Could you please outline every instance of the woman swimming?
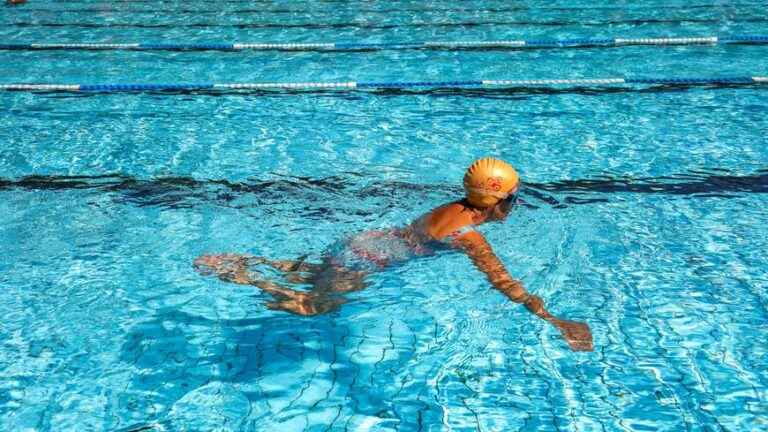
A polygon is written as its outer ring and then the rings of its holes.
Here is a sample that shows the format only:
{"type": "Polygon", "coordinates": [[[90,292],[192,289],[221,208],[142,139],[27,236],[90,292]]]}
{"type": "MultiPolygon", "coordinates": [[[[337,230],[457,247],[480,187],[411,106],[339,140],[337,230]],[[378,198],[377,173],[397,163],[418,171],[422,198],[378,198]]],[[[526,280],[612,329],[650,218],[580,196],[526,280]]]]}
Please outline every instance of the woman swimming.
{"type": "Polygon", "coordinates": [[[360,290],[366,287],[365,276],[418,256],[431,255],[438,249],[447,248],[465,253],[495,288],[512,301],[523,305],[532,313],[556,327],[574,351],[589,351],[593,349],[592,336],[588,324],[558,319],[547,312],[541,298],[527,292],[521,282],[511,277],[485,238],[476,228],[483,223],[504,220],[515,204],[520,186],[519,176],[512,166],[498,159],[486,158],[472,163],[464,177],[465,198],[439,207],[422,216],[405,228],[365,232],[339,241],[330,248],[320,263],[308,263],[302,258],[298,260],[274,260],[248,255],[226,254],[200,256],[194,262],[195,268],[203,274],[214,274],[224,281],[255,286],[275,297],[275,301],[266,304],[268,308],[304,315],[315,315],[334,310],[344,303],[343,293],[360,290]],[[284,273],[287,282],[311,284],[311,291],[298,291],[264,279],[255,278],[248,271],[249,266],[259,264],[268,265],[284,273]]]}

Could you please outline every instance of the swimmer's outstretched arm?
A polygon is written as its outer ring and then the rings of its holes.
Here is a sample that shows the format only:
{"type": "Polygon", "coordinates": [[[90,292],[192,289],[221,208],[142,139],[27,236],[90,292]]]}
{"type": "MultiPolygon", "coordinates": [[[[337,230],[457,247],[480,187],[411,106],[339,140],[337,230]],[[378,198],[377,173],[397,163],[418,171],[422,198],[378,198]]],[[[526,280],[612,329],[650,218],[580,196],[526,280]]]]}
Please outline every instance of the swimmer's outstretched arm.
{"type": "Polygon", "coordinates": [[[530,312],[557,327],[571,348],[576,351],[593,351],[592,335],[587,324],[559,319],[550,314],[545,308],[542,298],[527,292],[521,282],[511,277],[482,234],[476,231],[472,231],[458,238],[458,242],[462,248],[466,252],[477,268],[485,274],[494,287],[514,302],[525,306],[530,312]]]}

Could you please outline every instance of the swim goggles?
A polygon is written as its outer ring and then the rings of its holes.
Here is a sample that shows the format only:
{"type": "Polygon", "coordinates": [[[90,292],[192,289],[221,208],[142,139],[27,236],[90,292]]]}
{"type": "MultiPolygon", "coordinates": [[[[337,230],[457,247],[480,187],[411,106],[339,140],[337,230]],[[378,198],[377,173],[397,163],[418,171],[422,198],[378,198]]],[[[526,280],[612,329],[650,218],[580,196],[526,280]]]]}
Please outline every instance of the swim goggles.
{"type": "Polygon", "coordinates": [[[517,204],[519,195],[519,187],[514,191],[516,192],[508,194],[506,198],[502,201],[504,201],[512,205],[513,205],[517,204]]]}
{"type": "Polygon", "coordinates": [[[507,202],[511,204],[516,204],[518,199],[520,188],[520,182],[514,189],[514,192],[510,193],[503,193],[482,188],[467,188],[468,191],[482,194],[491,196],[499,199],[499,200],[507,202]]]}
{"type": "Polygon", "coordinates": [[[517,200],[517,196],[519,195],[520,191],[520,184],[518,183],[513,190],[515,192],[509,192],[505,193],[481,188],[467,188],[468,191],[491,196],[498,199],[502,201],[509,201],[514,204],[517,200]]]}

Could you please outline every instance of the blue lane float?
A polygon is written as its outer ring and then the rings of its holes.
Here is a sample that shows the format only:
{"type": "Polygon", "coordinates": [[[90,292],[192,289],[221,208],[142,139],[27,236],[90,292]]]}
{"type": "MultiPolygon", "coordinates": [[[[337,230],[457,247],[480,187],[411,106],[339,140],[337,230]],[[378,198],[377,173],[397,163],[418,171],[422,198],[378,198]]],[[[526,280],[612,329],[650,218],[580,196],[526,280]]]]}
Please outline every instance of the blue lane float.
{"type": "Polygon", "coordinates": [[[639,45],[654,46],[689,45],[701,45],[768,44],[768,36],[754,35],[736,35],[732,36],[628,38],[589,38],[514,40],[460,41],[389,42],[342,42],[320,43],[54,43],[0,44],[0,50],[160,50],[183,51],[217,50],[222,51],[265,50],[290,51],[343,51],[409,49],[532,49],[635,46],[639,45]]]}
{"type": "Polygon", "coordinates": [[[434,88],[449,89],[484,88],[529,88],[598,87],[629,85],[672,85],[695,86],[718,85],[743,85],[768,84],[768,76],[737,76],[733,77],[659,77],[653,78],[637,77],[559,79],[468,80],[440,81],[410,81],[394,82],[378,81],[374,82],[360,81],[330,82],[275,82],[253,83],[171,83],[87,84],[38,84],[32,83],[0,84],[0,90],[15,91],[51,91],[108,93],[127,92],[153,92],[204,91],[281,90],[315,90],[332,89],[339,90],[416,89],[434,88]]]}

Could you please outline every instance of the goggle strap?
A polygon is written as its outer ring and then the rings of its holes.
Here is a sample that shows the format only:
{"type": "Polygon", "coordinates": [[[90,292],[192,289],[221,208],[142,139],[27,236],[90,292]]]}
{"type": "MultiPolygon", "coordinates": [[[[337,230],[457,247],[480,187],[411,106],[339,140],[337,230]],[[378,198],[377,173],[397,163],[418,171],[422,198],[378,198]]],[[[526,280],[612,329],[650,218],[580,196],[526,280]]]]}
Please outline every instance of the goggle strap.
{"type": "Polygon", "coordinates": [[[504,193],[490,190],[481,188],[474,188],[470,187],[466,189],[471,192],[475,192],[480,194],[487,195],[503,200],[509,197],[511,194],[510,192],[504,193]]]}

